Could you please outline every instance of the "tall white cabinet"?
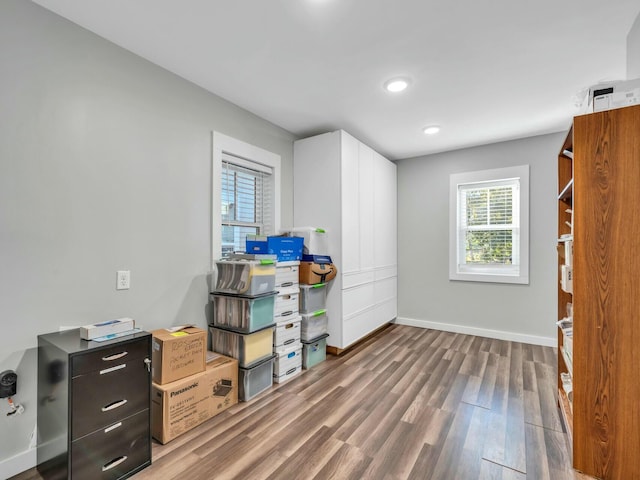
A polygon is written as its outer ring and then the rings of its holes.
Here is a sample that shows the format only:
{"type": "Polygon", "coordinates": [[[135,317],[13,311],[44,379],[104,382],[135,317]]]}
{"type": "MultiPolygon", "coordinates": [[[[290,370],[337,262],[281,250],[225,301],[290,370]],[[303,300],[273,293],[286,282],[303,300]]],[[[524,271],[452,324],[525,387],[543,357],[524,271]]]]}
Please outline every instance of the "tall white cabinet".
{"type": "Polygon", "coordinates": [[[341,351],[397,316],[397,182],[396,165],[344,131],[339,130],[294,142],[294,225],[321,227],[327,230],[331,257],[338,268],[338,276],[330,283],[327,300],[327,315],[329,319],[329,345],[341,351]]]}

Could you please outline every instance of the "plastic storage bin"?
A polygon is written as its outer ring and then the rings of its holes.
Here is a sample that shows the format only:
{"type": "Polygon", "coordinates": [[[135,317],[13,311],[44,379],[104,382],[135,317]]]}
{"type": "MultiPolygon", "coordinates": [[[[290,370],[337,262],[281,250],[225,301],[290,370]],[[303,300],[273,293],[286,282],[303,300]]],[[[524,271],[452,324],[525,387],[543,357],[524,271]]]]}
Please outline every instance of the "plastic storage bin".
{"type": "Polygon", "coordinates": [[[309,227],[295,227],[290,230],[291,233],[304,238],[304,244],[303,253],[307,254],[324,255],[330,255],[328,237],[326,232],[323,228],[309,227]]]}
{"type": "Polygon", "coordinates": [[[278,261],[276,264],[276,268],[275,289],[279,291],[283,288],[297,286],[299,282],[299,269],[300,261],[292,261],[282,262],[278,261]]]}
{"type": "Polygon", "coordinates": [[[216,261],[216,284],[214,290],[217,293],[224,293],[254,296],[272,292],[275,288],[275,261],[268,259],[260,260],[222,260],[216,261]]]}
{"type": "Polygon", "coordinates": [[[297,344],[299,345],[301,340],[301,318],[299,315],[277,323],[274,330],[273,343],[274,351],[279,352],[290,346],[297,344]]]}
{"type": "Polygon", "coordinates": [[[249,368],[265,359],[272,357],[273,327],[269,327],[257,332],[247,334],[227,330],[214,327],[210,327],[212,349],[215,352],[238,359],[239,366],[249,368]]]}
{"type": "Polygon", "coordinates": [[[329,335],[326,334],[310,342],[303,342],[302,355],[302,363],[303,369],[308,369],[322,362],[326,359],[326,339],[329,335]]]}
{"type": "Polygon", "coordinates": [[[300,290],[299,313],[311,313],[320,310],[326,309],[327,284],[323,283],[312,285],[299,285],[300,290]]]}
{"type": "Polygon", "coordinates": [[[274,358],[273,355],[250,368],[240,367],[238,370],[238,380],[239,388],[238,397],[240,401],[248,401],[257,395],[270,388],[273,384],[273,366],[274,358]]]}
{"type": "Polygon", "coordinates": [[[328,319],[326,314],[326,310],[320,310],[315,312],[306,314],[301,314],[301,341],[310,341],[328,333],[328,319]]]}
{"type": "Polygon", "coordinates": [[[299,308],[300,289],[296,286],[283,289],[276,295],[274,313],[274,317],[276,317],[276,322],[280,321],[280,319],[285,317],[298,314],[299,308]]]}
{"type": "Polygon", "coordinates": [[[274,383],[281,383],[291,378],[301,372],[302,362],[302,345],[296,345],[278,353],[275,358],[273,370],[274,383]]]}
{"type": "Polygon", "coordinates": [[[239,296],[217,293],[213,293],[209,296],[213,302],[213,324],[214,326],[246,333],[250,333],[274,324],[275,300],[276,296],[275,293],[255,297],[239,296]]]}

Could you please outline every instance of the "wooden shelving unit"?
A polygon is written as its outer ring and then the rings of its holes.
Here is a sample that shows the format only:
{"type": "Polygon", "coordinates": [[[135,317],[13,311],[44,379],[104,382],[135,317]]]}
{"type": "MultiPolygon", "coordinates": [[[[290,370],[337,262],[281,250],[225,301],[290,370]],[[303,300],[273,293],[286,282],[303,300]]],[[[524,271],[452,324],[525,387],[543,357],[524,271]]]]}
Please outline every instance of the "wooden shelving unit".
{"type": "Polygon", "coordinates": [[[567,303],[572,303],[573,327],[571,363],[573,399],[572,406],[562,386],[561,373],[569,373],[562,332],[558,329],[558,381],[559,405],[572,445],[574,468],[586,474],[606,480],[640,479],[640,383],[636,379],[640,366],[640,105],[576,117],[558,156],[558,236],[573,234],[573,289],[571,295],[560,288],[561,267],[566,261],[563,248],[558,248],[558,320],[567,317],[567,303]]]}

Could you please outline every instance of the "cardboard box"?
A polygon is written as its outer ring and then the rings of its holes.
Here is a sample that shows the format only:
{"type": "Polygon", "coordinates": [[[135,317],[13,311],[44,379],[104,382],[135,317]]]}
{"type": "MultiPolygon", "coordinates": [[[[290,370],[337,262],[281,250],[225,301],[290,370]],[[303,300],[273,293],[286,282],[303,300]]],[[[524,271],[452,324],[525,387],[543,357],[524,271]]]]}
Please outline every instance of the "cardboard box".
{"type": "Polygon", "coordinates": [[[332,262],[331,257],[324,255],[307,255],[305,254],[300,264],[299,271],[299,283],[302,284],[311,285],[329,282],[334,279],[337,273],[337,268],[332,262]]]}
{"type": "Polygon", "coordinates": [[[134,329],[135,325],[134,320],[130,318],[121,318],[80,327],[80,335],[82,339],[88,340],[116,334],[134,329]]]}
{"type": "Polygon", "coordinates": [[[246,241],[246,252],[252,254],[275,254],[278,262],[289,261],[297,261],[301,260],[303,251],[303,245],[304,241],[302,237],[288,236],[272,236],[248,235],[246,241]]]}
{"type": "Polygon", "coordinates": [[[207,331],[191,326],[181,326],[168,329],[162,329],[151,331],[153,336],[152,345],[152,381],[160,385],[169,383],[204,371],[207,346],[207,331]]]}
{"type": "Polygon", "coordinates": [[[216,354],[206,367],[205,371],[165,385],[152,384],[152,400],[151,405],[152,427],[152,436],[164,444],[238,403],[238,363],[236,359],[216,354]]]}

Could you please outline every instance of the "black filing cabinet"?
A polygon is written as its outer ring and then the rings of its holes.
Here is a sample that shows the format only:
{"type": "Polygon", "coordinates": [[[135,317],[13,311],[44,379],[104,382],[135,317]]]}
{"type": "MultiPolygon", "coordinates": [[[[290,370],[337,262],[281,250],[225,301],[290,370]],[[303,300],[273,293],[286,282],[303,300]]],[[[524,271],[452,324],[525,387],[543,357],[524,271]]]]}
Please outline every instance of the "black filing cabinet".
{"type": "Polygon", "coordinates": [[[151,387],[150,361],[151,357],[151,333],[141,332],[101,342],[82,340],[78,329],[64,331],[38,336],[38,435],[37,460],[39,473],[46,479],[111,480],[127,478],[151,463],[150,395],[151,387]]]}

